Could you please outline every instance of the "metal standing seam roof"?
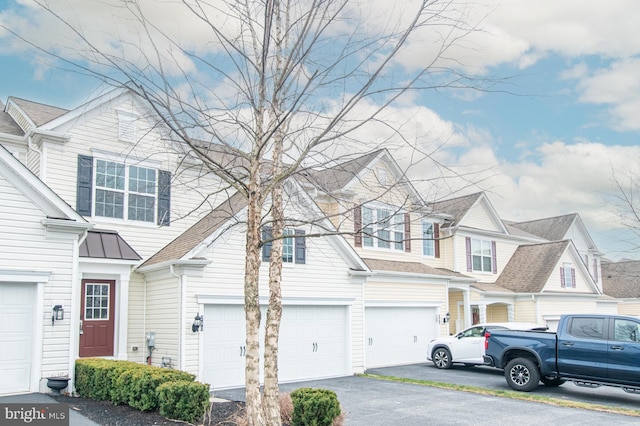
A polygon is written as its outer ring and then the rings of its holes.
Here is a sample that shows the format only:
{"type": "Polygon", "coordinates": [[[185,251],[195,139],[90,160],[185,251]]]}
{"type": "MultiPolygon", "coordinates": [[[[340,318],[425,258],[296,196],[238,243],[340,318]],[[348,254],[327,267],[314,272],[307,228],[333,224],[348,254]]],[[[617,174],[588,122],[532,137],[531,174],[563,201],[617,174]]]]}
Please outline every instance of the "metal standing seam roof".
{"type": "Polygon", "coordinates": [[[541,292],[552,273],[556,271],[556,267],[562,255],[566,250],[570,244],[570,240],[562,240],[564,241],[519,246],[509,261],[496,281],[495,284],[499,286],[517,292],[528,293],[537,293],[541,292]]]}
{"type": "Polygon", "coordinates": [[[247,200],[241,193],[236,193],[230,197],[167,245],[152,256],[141,265],[141,267],[152,265],[168,261],[180,259],[190,251],[201,243],[228,221],[244,209],[247,205],[247,200]]]}
{"type": "Polygon", "coordinates": [[[120,260],[128,260],[137,261],[143,259],[137,253],[116,231],[104,230],[98,230],[94,229],[88,231],[87,236],[80,246],[79,253],[80,257],[89,258],[98,258],[120,260]]]}

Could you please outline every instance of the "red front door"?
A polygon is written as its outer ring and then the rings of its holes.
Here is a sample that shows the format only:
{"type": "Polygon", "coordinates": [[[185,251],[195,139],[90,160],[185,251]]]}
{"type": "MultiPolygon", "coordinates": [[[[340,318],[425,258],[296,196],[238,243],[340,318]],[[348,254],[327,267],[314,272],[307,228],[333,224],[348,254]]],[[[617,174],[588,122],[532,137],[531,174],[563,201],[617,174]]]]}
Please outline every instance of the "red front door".
{"type": "Polygon", "coordinates": [[[109,280],[82,280],[81,312],[80,316],[81,324],[79,355],[81,357],[106,356],[112,356],[114,353],[115,281],[109,280]]]}

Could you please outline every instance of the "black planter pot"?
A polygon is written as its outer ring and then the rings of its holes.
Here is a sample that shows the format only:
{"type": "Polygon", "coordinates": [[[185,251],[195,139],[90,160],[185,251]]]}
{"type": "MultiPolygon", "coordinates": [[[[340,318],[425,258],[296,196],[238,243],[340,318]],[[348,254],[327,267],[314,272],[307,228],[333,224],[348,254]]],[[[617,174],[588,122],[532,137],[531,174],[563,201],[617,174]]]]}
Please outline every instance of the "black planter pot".
{"type": "Polygon", "coordinates": [[[67,388],[68,384],[69,378],[61,377],[53,377],[47,379],[47,386],[55,392],[60,393],[60,391],[66,388],[67,388]]]}

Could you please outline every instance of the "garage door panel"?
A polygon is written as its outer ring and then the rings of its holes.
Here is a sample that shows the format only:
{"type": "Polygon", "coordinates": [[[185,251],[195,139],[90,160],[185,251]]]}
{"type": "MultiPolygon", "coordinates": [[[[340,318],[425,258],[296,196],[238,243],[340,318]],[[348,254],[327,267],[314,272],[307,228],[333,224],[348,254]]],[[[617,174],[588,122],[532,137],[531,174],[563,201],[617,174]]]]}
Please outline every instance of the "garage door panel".
{"type": "MultiPolygon", "coordinates": [[[[345,306],[290,306],[284,305],[279,340],[279,357],[278,368],[280,381],[291,381],[342,375],[348,374],[348,365],[347,318],[345,306]]],[[[205,327],[204,362],[204,379],[215,388],[244,386],[245,357],[238,357],[238,347],[245,344],[244,311],[242,306],[233,306],[211,305],[206,307],[205,312],[208,325],[213,321],[220,321],[214,329],[210,326],[205,327]],[[224,370],[234,369],[236,374],[224,370]]],[[[263,327],[260,332],[261,356],[264,339],[263,327]]]]}
{"type": "Polygon", "coordinates": [[[24,284],[0,284],[0,341],[4,347],[0,354],[0,364],[3,370],[3,378],[0,382],[0,393],[11,393],[26,392],[30,390],[31,372],[32,367],[31,358],[33,347],[33,318],[35,295],[35,286],[24,284]]]}
{"type": "Polygon", "coordinates": [[[436,335],[435,308],[409,307],[370,307],[365,309],[365,320],[366,336],[365,340],[366,352],[366,364],[368,368],[424,362],[428,343],[436,335]]]}

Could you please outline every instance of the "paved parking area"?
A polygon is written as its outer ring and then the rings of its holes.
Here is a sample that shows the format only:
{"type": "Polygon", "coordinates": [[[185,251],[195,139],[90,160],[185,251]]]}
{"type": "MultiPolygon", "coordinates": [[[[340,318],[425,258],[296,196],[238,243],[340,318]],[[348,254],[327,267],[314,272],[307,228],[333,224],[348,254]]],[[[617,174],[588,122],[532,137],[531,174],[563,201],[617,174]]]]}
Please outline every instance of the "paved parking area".
{"type": "MultiPolygon", "coordinates": [[[[345,413],[346,425],[386,426],[391,425],[422,426],[437,423],[452,425],[515,425],[521,426],[546,424],[550,425],[581,426],[585,424],[636,425],[640,423],[640,418],[623,415],[554,406],[550,405],[410,384],[391,382],[363,377],[351,376],[339,378],[287,384],[281,384],[281,392],[289,392],[301,387],[314,387],[330,389],[335,391],[345,413]]],[[[499,386],[497,382],[503,383],[502,390],[507,386],[499,370],[484,368],[441,370],[437,370],[429,364],[416,365],[369,370],[368,373],[393,376],[465,384],[484,387],[499,386]]],[[[244,400],[244,389],[217,391],[215,397],[234,400],[244,400]]],[[[635,399],[635,409],[639,409],[640,395],[628,395],[616,388],[618,397],[635,399]]],[[[565,383],[560,389],[573,385],[565,383]]],[[[605,404],[601,399],[593,403],[605,404]]],[[[592,393],[598,390],[589,389],[592,393]]]]}

